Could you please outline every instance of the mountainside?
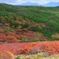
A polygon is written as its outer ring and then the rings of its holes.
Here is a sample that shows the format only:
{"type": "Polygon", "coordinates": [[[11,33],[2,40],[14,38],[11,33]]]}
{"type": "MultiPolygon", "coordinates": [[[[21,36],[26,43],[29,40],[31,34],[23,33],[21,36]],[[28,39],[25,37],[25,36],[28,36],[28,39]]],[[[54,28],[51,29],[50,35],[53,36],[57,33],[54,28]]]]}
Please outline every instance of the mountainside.
{"type": "Polygon", "coordinates": [[[53,6],[51,7],[59,6],[59,2],[51,2],[43,5],[44,6],[51,6],[49,7],[53,6]]]}
{"type": "Polygon", "coordinates": [[[9,41],[5,39],[12,39],[11,40],[12,41],[13,41],[12,38],[13,40],[14,38],[14,42],[16,42],[15,40],[17,40],[18,43],[19,40],[21,42],[26,41],[24,42],[35,41],[50,40],[59,40],[59,7],[50,7],[36,6],[16,6],[5,4],[0,4],[0,37],[0,41],[5,42],[5,41],[10,42],[10,40],[9,40],[9,41]],[[2,34],[4,37],[5,38],[1,37],[1,36],[2,34]]]}
{"type": "Polygon", "coordinates": [[[39,6],[39,4],[37,3],[26,2],[26,3],[19,4],[22,6],[39,6]]]}

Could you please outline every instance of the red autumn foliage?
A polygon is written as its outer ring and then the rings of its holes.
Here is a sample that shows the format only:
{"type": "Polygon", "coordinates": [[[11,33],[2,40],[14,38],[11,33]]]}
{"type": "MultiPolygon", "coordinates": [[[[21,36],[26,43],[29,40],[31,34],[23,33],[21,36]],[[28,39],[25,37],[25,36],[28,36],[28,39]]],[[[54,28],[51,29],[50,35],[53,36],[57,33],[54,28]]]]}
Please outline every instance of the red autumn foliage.
{"type": "Polygon", "coordinates": [[[33,53],[40,52],[48,52],[52,54],[58,54],[59,52],[59,41],[52,41],[54,42],[50,41],[49,42],[47,41],[45,42],[33,42],[29,43],[31,42],[25,43],[11,43],[1,44],[0,47],[0,51],[3,50],[1,51],[6,50],[12,52],[14,54],[29,53],[33,53]]]}
{"type": "Polygon", "coordinates": [[[8,40],[8,43],[20,43],[16,40],[8,40]]]}
{"type": "Polygon", "coordinates": [[[10,40],[14,40],[16,38],[13,36],[9,36],[11,35],[7,36],[5,34],[1,33],[0,34],[0,42],[4,42],[10,40]]]}
{"type": "Polygon", "coordinates": [[[18,39],[20,39],[20,35],[16,34],[15,33],[15,37],[18,39]]]}
{"type": "Polygon", "coordinates": [[[9,36],[11,35],[5,37],[7,38],[5,39],[10,40],[14,40],[16,38],[13,36],[9,36]]]}
{"type": "Polygon", "coordinates": [[[28,32],[24,32],[23,34],[30,37],[35,36],[35,33],[32,31],[26,31],[28,32]]]}
{"type": "Polygon", "coordinates": [[[13,32],[7,32],[6,35],[14,36],[16,34],[13,32]]]}
{"type": "Polygon", "coordinates": [[[4,32],[3,31],[2,27],[1,29],[0,27],[0,33],[4,32]]]}
{"type": "Polygon", "coordinates": [[[6,35],[10,36],[14,36],[15,38],[20,39],[20,35],[17,34],[13,32],[7,32],[6,35]]]}
{"type": "Polygon", "coordinates": [[[7,51],[0,51],[0,59],[14,59],[14,56],[11,52],[7,51]]]}
{"type": "Polygon", "coordinates": [[[5,41],[6,39],[6,35],[2,33],[0,33],[0,41],[5,41]]]}
{"type": "Polygon", "coordinates": [[[20,36],[16,35],[15,36],[11,35],[6,35],[2,33],[0,33],[0,42],[10,42],[8,43],[14,42],[18,42],[14,39],[18,38],[19,40],[20,36]]]}
{"type": "Polygon", "coordinates": [[[25,29],[20,28],[15,29],[19,32],[21,32],[25,29]]]}

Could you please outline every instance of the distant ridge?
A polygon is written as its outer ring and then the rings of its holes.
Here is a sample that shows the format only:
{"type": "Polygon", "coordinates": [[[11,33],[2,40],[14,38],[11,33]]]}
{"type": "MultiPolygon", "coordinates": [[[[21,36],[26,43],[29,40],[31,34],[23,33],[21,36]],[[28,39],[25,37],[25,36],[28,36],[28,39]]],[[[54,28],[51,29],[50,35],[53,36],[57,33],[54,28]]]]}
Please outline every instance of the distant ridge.
{"type": "Polygon", "coordinates": [[[20,6],[41,6],[52,7],[59,6],[59,2],[50,2],[46,4],[41,5],[37,3],[27,2],[25,3],[20,4],[20,6]]]}
{"type": "Polygon", "coordinates": [[[43,5],[43,6],[47,6],[50,7],[48,6],[52,7],[59,6],[59,2],[51,2],[43,5]]]}
{"type": "Polygon", "coordinates": [[[39,4],[37,3],[26,2],[26,3],[19,4],[22,6],[39,6],[39,4]]]}

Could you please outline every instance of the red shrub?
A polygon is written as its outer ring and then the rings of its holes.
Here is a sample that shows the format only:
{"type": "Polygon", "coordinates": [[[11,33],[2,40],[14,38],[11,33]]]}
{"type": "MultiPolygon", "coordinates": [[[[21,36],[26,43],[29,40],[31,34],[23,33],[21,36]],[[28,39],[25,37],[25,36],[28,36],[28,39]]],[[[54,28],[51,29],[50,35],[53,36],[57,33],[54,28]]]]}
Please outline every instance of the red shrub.
{"type": "Polygon", "coordinates": [[[8,43],[20,43],[16,40],[8,40],[8,43]]]}
{"type": "Polygon", "coordinates": [[[15,33],[15,37],[18,39],[20,39],[20,35],[16,34],[15,33]]]}
{"type": "Polygon", "coordinates": [[[50,42],[47,41],[45,42],[33,42],[29,43],[31,42],[25,43],[11,43],[1,44],[0,47],[0,51],[3,50],[1,51],[6,50],[12,52],[14,54],[27,53],[25,54],[30,53],[45,52],[48,52],[52,54],[58,54],[59,52],[59,41],[48,41],[50,42]]]}
{"type": "Polygon", "coordinates": [[[0,51],[0,59],[14,59],[14,56],[11,52],[7,51],[0,51]]]}
{"type": "Polygon", "coordinates": [[[29,32],[24,32],[23,34],[30,37],[33,36],[35,36],[35,33],[32,31],[27,31],[29,32]]]}
{"type": "Polygon", "coordinates": [[[0,33],[4,32],[3,31],[2,27],[1,29],[0,27],[0,33]]]}
{"type": "Polygon", "coordinates": [[[6,39],[6,35],[1,33],[0,34],[0,41],[5,41],[6,39]]]}
{"type": "Polygon", "coordinates": [[[14,36],[16,34],[13,32],[7,32],[6,35],[14,36]]]}
{"type": "Polygon", "coordinates": [[[10,36],[14,36],[15,38],[20,39],[20,35],[17,34],[13,32],[7,32],[6,35],[10,36]]]}
{"type": "Polygon", "coordinates": [[[5,39],[10,40],[14,40],[16,38],[13,36],[9,36],[11,35],[5,37],[7,38],[5,39]]]}

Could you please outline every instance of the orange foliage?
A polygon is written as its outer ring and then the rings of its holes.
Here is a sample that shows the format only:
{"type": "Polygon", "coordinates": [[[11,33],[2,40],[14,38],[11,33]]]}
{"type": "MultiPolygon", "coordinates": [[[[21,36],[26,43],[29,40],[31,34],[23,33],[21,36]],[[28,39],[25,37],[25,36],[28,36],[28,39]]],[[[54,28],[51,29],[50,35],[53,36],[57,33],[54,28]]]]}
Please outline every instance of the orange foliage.
{"type": "Polygon", "coordinates": [[[6,35],[10,36],[14,36],[15,38],[20,39],[20,35],[17,34],[13,32],[7,32],[6,35]]]}
{"type": "Polygon", "coordinates": [[[6,39],[10,40],[14,40],[16,38],[13,36],[6,36],[6,39]]]}
{"type": "Polygon", "coordinates": [[[2,27],[1,29],[0,27],[0,33],[4,32],[3,31],[2,27]]]}
{"type": "Polygon", "coordinates": [[[0,41],[5,41],[6,39],[6,35],[1,33],[0,34],[0,41]]]}
{"type": "Polygon", "coordinates": [[[32,31],[26,31],[28,32],[24,32],[23,34],[30,37],[35,36],[35,33],[32,31]]]}
{"type": "Polygon", "coordinates": [[[0,45],[0,51],[3,50],[1,51],[5,50],[10,51],[14,54],[18,54],[25,53],[27,54],[32,53],[44,52],[48,52],[52,54],[58,54],[59,52],[59,41],[52,41],[54,42],[50,41],[47,41],[43,42],[33,42],[29,43],[31,42],[25,43],[9,43],[8,45],[8,43],[0,45]]]}
{"type": "Polygon", "coordinates": [[[17,34],[13,32],[8,32],[6,33],[0,33],[0,42],[15,42],[17,41],[14,39],[20,39],[20,35],[17,34]],[[11,40],[12,41],[10,41],[10,40],[11,40]]]}
{"type": "Polygon", "coordinates": [[[6,35],[14,36],[16,34],[13,32],[7,32],[6,35]]]}
{"type": "Polygon", "coordinates": [[[8,40],[8,43],[20,43],[16,40],[8,40]]]}
{"type": "Polygon", "coordinates": [[[11,35],[7,36],[4,34],[0,33],[0,42],[6,42],[4,41],[14,40],[16,38],[13,36],[9,36],[11,35]]]}
{"type": "Polygon", "coordinates": [[[0,59],[14,59],[14,56],[11,52],[7,51],[0,51],[0,59]]]}
{"type": "Polygon", "coordinates": [[[5,23],[4,26],[10,26],[9,23],[5,23]]]}
{"type": "Polygon", "coordinates": [[[15,33],[15,37],[18,39],[20,39],[20,35],[16,34],[15,33]]]}

